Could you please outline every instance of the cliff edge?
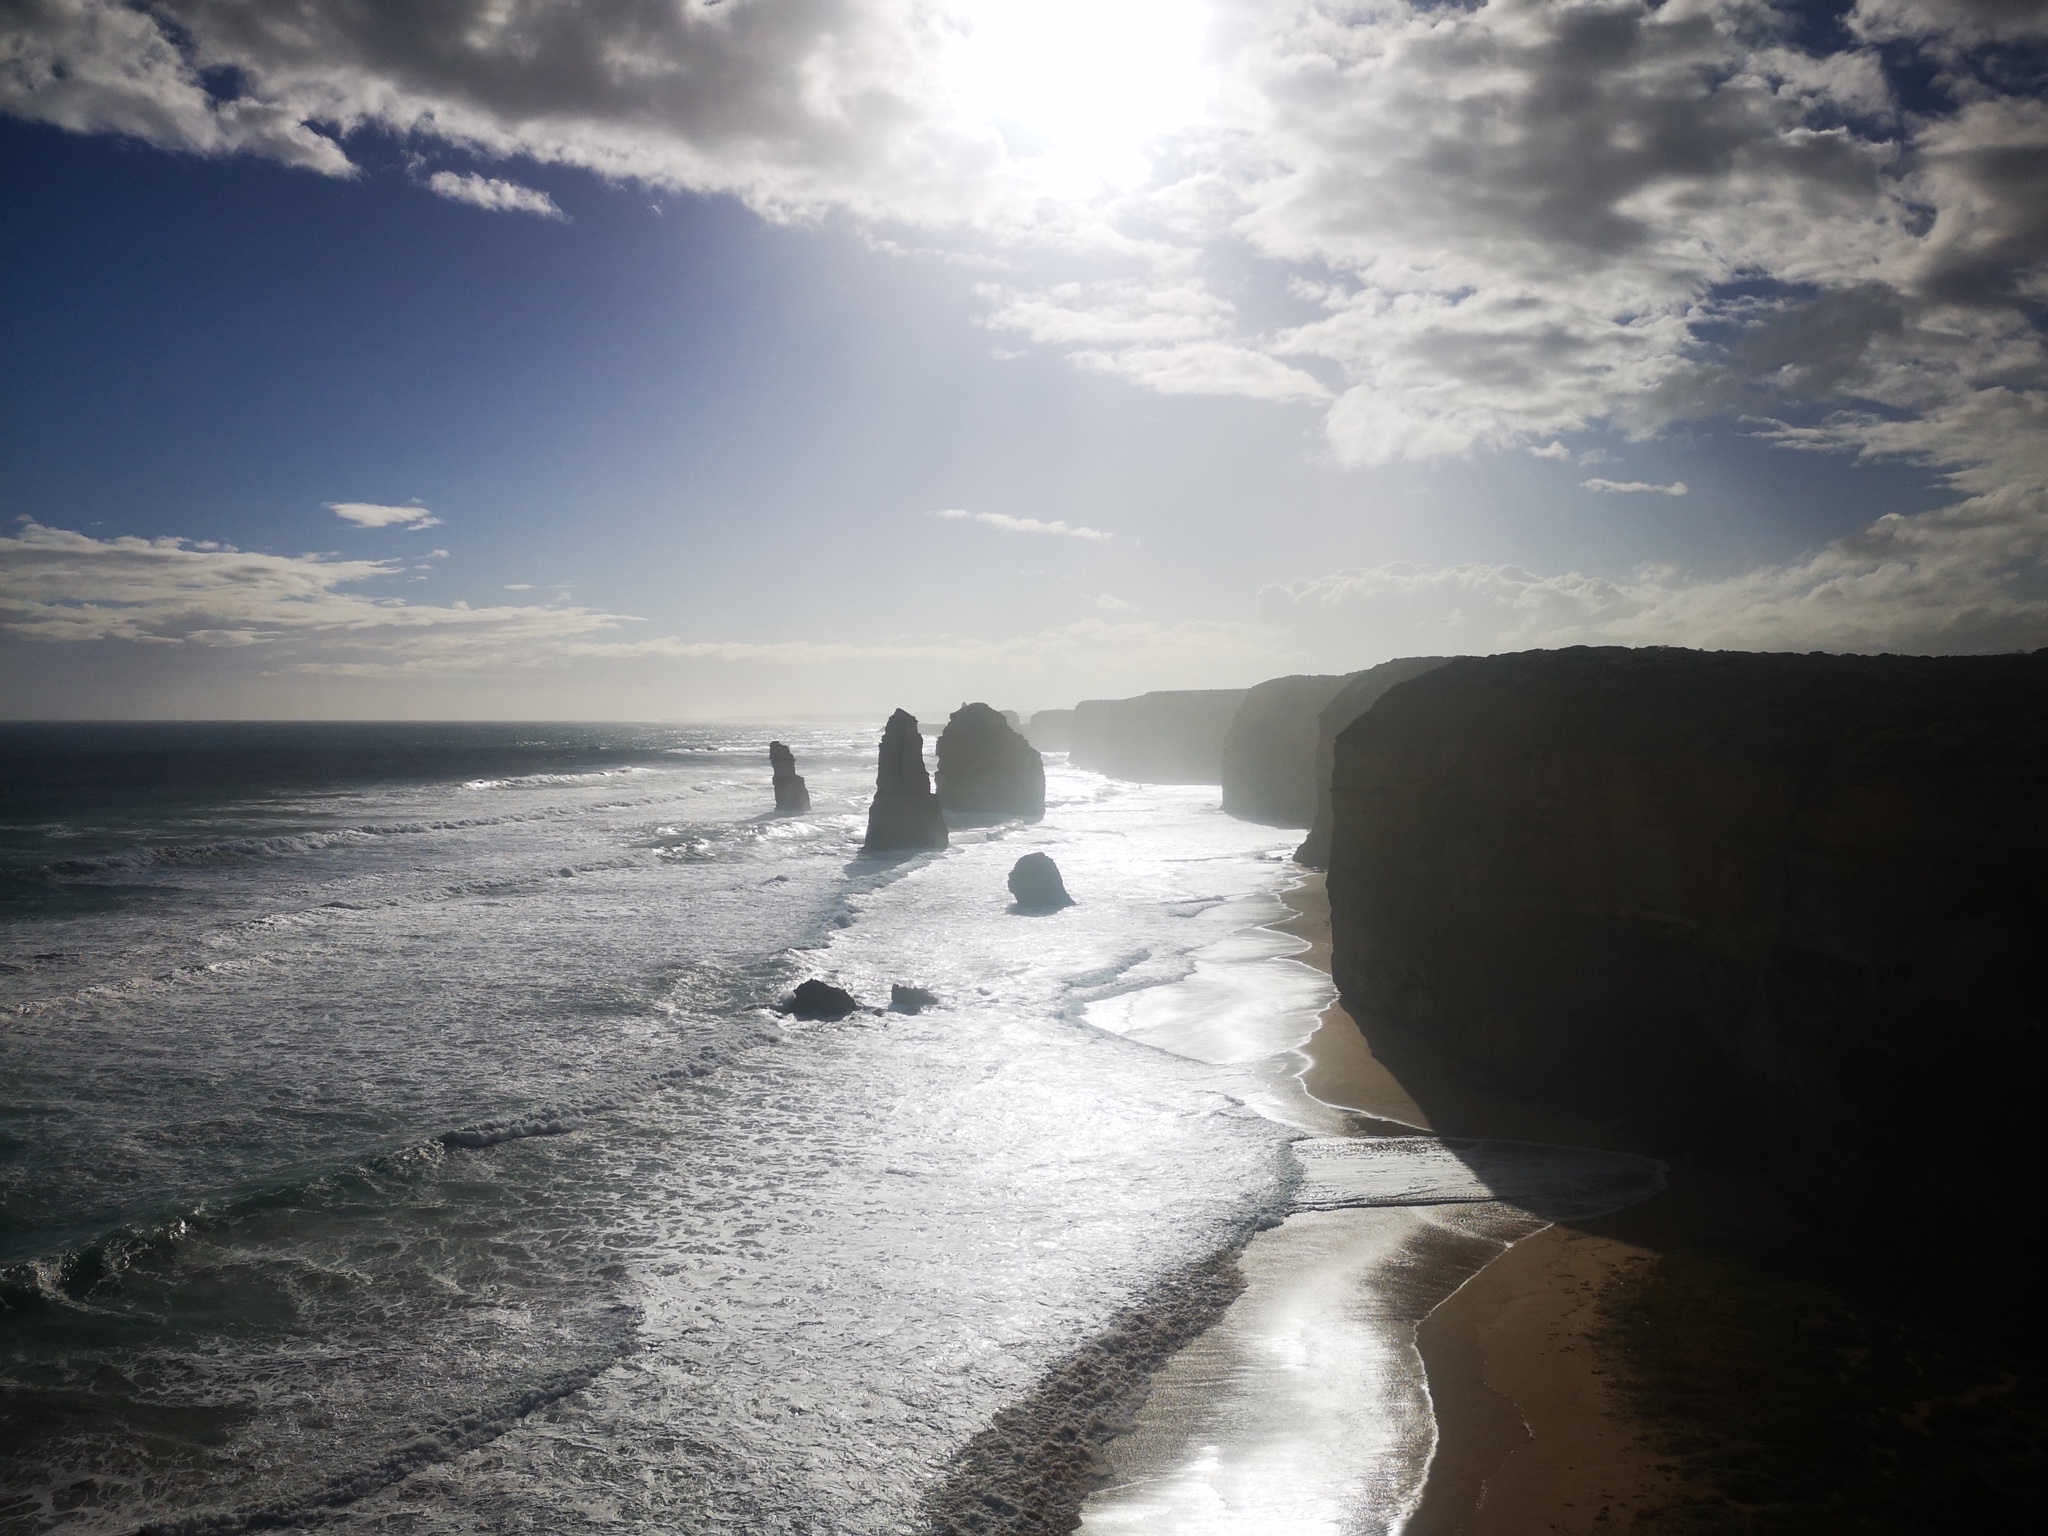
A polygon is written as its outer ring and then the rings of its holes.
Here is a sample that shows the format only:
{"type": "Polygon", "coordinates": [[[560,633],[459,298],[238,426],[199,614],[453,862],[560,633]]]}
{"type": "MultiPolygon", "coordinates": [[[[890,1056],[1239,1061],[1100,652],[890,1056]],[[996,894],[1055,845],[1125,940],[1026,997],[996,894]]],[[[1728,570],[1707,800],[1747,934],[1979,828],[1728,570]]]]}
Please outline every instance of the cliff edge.
{"type": "Polygon", "coordinates": [[[1070,727],[1070,763],[1117,778],[1148,783],[1221,784],[1223,742],[1248,689],[1156,691],[1128,699],[1083,701],[1075,707],[1070,727]]]}
{"type": "Polygon", "coordinates": [[[1327,870],[1332,831],[1331,782],[1335,764],[1335,738],[1375,704],[1392,687],[1441,666],[1446,657],[1398,658],[1350,676],[1341,690],[1325,705],[1318,718],[1314,765],[1315,806],[1308,822],[1309,833],[1294,855],[1296,862],[1310,869],[1327,870]]]}
{"type": "Polygon", "coordinates": [[[1343,675],[1294,675],[1265,681],[1249,689],[1234,715],[1221,751],[1222,802],[1225,813],[1246,820],[1287,827],[1310,827],[1317,810],[1317,758],[1320,714],[1350,680],[1343,675]]]}
{"type": "Polygon", "coordinates": [[[1901,1250],[1901,1227],[1943,1234],[1942,1266],[2024,1237],[2038,1091],[2048,1060],[2048,651],[1987,658],[1842,657],[1584,648],[1454,660],[1394,688],[1336,738],[1329,884],[1335,980],[1360,1028],[1418,1032],[1483,1079],[1625,1123],[1650,1150],[1698,1150],[1762,1161],[1809,1217],[1844,1241],[1901,1250]]]}

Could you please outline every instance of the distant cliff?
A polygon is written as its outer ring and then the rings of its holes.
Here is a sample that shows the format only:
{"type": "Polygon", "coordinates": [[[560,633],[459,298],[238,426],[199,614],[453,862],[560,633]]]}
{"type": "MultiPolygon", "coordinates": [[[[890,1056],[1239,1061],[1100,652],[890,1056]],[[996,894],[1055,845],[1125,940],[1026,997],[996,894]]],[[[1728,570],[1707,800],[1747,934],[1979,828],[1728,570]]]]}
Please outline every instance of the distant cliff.
{"type": "Polygon", "coordinates": [[[1231,723],[1222,748],[1221,769],[1224,812],[1238,818],[1280,826],[1309,827],[1317,810],[1317,759],[1320,714],[1350,679],[1332,675],[1294,675],[1263,682],[1248,690],[1231,723]]]}
{"type": "Polygon", "coordinates": [[[1497,1084],[1631,1123],[1645,1144],[1761,1154],[1840,1240],[1890,1243],[1900,1262],[1940,1266],[2019,1238],[2034,1218],[2040,1094],[2048,1072],[2048,653],[1984,658],[1837,657],[1658,650],[1575,649],[1453,661],[1393,689],[1337,738],[1330,885],[1336,982],[1362,1028],[1418,1031],[1497,1084]],[[1908,1246],[1899,1226],[1943,1233],[1939,1251],[1908,1246]]]}
{"type": "Polygon", "coordinates": [[[1297,862],[1311,869],[1327,868],[1332,833],[1331,787],[1336,737],[1369,709],[1392,687],[1441,666],[1446,657],[1397,658],[1349,677],[1342,689],[1328,702],[1318,718],[1314,770],[1316,804],[1308,823],[1311,831],[1294,855],[1297,862]]]}
{"type": "Polygon", "coordinates": [[[1064,752],[1069,750],[1074,711],[1070,709],[1049,709],[1035,712],[1022,728],[1022,732],[1033,747],[1042,752],[1054,751],[1064,752]]]}
{"type": "Polygon", "coordinates": [[[1223,742],[1247,690],[1156,691],[1129,699],[1084,701],[1076,707],[1071,727],[1070,762],[1118,778],[1141,782],[1221,784],[1223,742]]]}

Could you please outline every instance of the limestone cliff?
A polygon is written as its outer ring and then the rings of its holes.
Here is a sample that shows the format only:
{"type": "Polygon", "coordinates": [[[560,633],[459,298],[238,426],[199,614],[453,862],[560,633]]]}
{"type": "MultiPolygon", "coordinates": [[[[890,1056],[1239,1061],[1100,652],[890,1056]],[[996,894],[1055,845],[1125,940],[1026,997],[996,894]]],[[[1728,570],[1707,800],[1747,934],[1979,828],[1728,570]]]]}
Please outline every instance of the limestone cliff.
{"type": "Polygon", "coordinates": [[[1221,784],[1223,742],[1247,689],[1152,692],[1129,699],[1084,701],[1074,709],[1069,760],[1075,765],[1136,782],[1221,784]]]}
{"type": "Polygon", "coordinates": [[[1331,837],[1331,782],[1337,736],[1378,701],[1392,686],[1439,667],[1446,657],[1398,658],[1352,675],[1319,715],[1314,773],[1316,802],[1308,836],[1295,852],[1295,861],[1311,869],[1327,869],[1331,837]]]}
{"type": "Polygon", "coordinates": [[[1049,709],[1035,712],[1023,727],[1023,733],[1034,748],[1042,752],[1064,752],[1069,750],[1074,711],[1070,709],[1049,709]]]}
{"type": "Polygon", "coordinates": [[[924,764],[921,733],[916,718],[898,708],[886,723],[880,746],[875,798],[870,806],[864,851],[893,851],[947,848],[948,835],[942,812],[924,764]]]}
{"type": "Polygon", "coordinates": [[[1008,718],[984,703],[969,703],[954,712],[938,740],[936,777],[938,801],[944,810],[973,814],[1042,818],[1045,806],[1045,775],[1038,751],[1013,729],[1008,718]]]}
{"type": "Polygon", "coordinates": [[[2039,1096],[2048,1054],[2048,653],[1974,658],[1843,657],[1585,648],[1453,661],[1393,689],[1337,738],[1330,884],[1336,981],[1361,1028],[1417,1031],[1493,1082],[1629,1123],[1649,1147],[1760,1154],[1838,1240],[1900,1242],[1897,1229],[1939,1223],[1944,1242],[1995,1250],[2032,1218],[2039,1096]]]}
{"type": "Polygon", "coordinates": [[[1234,716],[1223,745],[1221,761],[1222,809],[1237,818],[1280,826],[1308,827],[1314,819],[1317,799],[1317,754],[1320,713],[1349,680],[1341,675],[1294,675],[1262,682],[1249,690],[1234,716]]]}
{"type": "Polygon", "coordinates": [[[777,813],[808,813],[812,808],[805,780],[796,773],[795,761],[791,748],[779,741],[771,741],[769,751],[777,813]]]}

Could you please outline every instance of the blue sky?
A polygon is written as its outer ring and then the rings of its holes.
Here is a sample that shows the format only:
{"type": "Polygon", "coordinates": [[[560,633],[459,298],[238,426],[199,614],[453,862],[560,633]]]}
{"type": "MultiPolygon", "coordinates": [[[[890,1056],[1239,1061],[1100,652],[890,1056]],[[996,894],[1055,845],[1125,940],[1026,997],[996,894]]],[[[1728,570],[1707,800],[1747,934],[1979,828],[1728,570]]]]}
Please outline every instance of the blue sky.
{"type": "Polygon", "coordinates": [[[969,695],[1031,710],[1094,695],[1354,668],[1397,654],[1588,642],[1976,651],[2048,644],[2044,215],[2041,7],[1869,0],[1821,24],[1749,3],[1495,3],[1464,9],[1143,0],[1093,7],[745,0],[727,12],[666,0],[514,8],[530,37],[350,29],[377,6],[28,0],[0,11],[0,644],[0,710],[17,715],[422,715],[659,717],[950,705],[969,695]],[[623,77],[592,69],[625,39],[639,52],[623,77]],[[816,101],[822,59],[844,95],[816,101]]]}

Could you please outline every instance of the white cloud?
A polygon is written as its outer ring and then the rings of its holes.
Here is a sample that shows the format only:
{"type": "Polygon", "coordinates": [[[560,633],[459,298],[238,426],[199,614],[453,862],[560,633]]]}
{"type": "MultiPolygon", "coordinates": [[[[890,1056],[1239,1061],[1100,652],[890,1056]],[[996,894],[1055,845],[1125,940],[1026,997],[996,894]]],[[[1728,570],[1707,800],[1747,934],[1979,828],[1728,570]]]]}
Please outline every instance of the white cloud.
{"type": "Polygon", "coordinates": [[[177,538],[121,537],[107,540],[27,522],[17,534],[0,537],[0,631],[22,640],[45,642],[121,641],[156,646],[271,646],[282,665],[325,664],[332,659],[385,669],[419,670],[527,664],[559,652],[566,642],[614,630],[625,617],[575,608],[431,606],[350,590],[401,573],[400,562],[264,554],[177,538]]]}
{"type": "MultiPolygon", "coordinates": [[[[481,157],[575,167],[659,189],[732,194],[772,220],[846,216],[877,240],[1005,266],[1005,281],[983,290],[988,325],[1095,371],[1158,392],[1238,395],[1318,409],[1339,462],[1379,463],[1548,444],[1593,427],[1642,436],[1688,419],[1747,414],[1803,423],[1777,440],[1935,465],[1972,493],[2047,486],[2038,420],[2048,396],[2048,106],[2009,64],[2048,29],[2032,0],[1858,0],[1841,46],[1810,55],[1789,4],[1749,0],[1216,0],[1205,46],[1178,0],[1106,19],[1074,5],[987,9],[962,0],[504,4],[497,0],[266,0],[12,0],[0,46],[0,109],[79,131],[116,132],[199,154],[248,153],[345,176],[349,134],[369,126],[481,157]],[[1886,70],[1932,74],[1951,104],[1903,108],[1886,70]]],[[[546,213],[539,194],[493,177],[442,172],[429,183],[447,196],[546,213]]]]}
{"type": "Polygon", "coordinates": [[[997,513],[972,513],[962,508],[936,510],[932,515],[945,520],[970,521],[1005,532],[1055,536],[1098,542],[1112,542],[1114,537],[1111,533],[1083,526],[1071,525],[1062,520],[1046,521],[1029,518],[1019,518],[997,513]]]}
{"type": "Polygon", "coordinates": [[[1679,481],[1664,485],[1640,481],[1617,481],[1597,477],[1582,481],[1582,488],[1600,493],[1643,493],[1677,497],[1689,495],[1689,489],[1685,482],[1679,481]]]}
{"type": "Polygon", "coordinates": [[[511,591],[528,591],[533,590],[533,584],[527,583],[514,583],[505,585],[504,590],[511,591]]]}
{"type": "Polygon", "coordinates": [[[1511,566],[1389,566],[1349,571],[1260,592],[1259,616],[1323,666],[1354,667],[1399,654],[1484,653],[1575,644],[1676,644],[1711,648],[1969,653],[2032,649],[2048,644],[2048,495],[2004,491],[1918,516],[1891,515],[1802,559],[1722,579],[1696,581],[1670,569],[1649,569],[1619,582],[1577,574],[1542,576],[1511,566]]]}
{"type": "MultiPolygon", "coordinates": [[[[400,527],[417,531],[439,525],[441,521],[423,506],[415,505],[398,506],[353,502],[326,503],[327,509],[346,521],[364,528],[400,527]]],[[[437,551],[435,555],[445,555],[446,551],[437,551]]]]}
{"type": "Polygon", "coordinates": [[[438,196],[493,211],[524,212],[555,219],[564,219],[563,213],[547,193],[507,180],[489,178],[476,174],[459,174],[444,170],[433,173],[427,180],[427,187],[438,196]]]}

